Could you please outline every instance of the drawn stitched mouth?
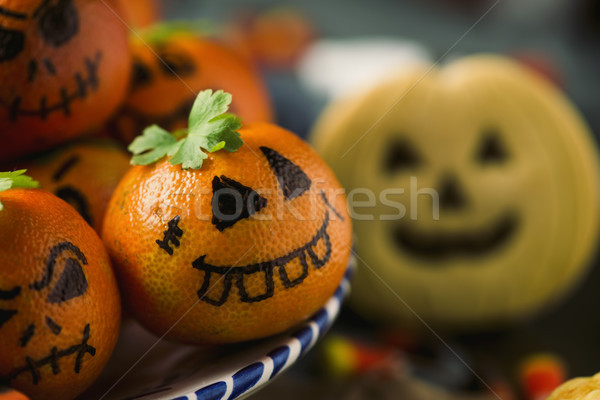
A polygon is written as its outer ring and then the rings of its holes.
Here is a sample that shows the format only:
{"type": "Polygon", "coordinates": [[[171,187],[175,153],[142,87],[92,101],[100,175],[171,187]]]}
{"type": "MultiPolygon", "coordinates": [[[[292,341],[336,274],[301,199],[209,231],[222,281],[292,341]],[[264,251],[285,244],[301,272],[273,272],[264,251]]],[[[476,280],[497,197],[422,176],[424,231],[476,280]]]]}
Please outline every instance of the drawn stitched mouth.
{"type": "Polygon", "coordinates": [[[17,121],[19,117],[37,117],[46,120],[48,116],[56,112],[62,111],[66,117],[71,115],[71,106],[73,102],[79,99],[83,100],[92,92],[98,91],[99,83],[98,69],[102,58],[102,52],[98,51],[93,58],[84,57],[84,67],[88,78],[84,78],[80,72],[74,73],[74,78],[76,85],[75,90],[71,92],[64,86],[61,87],[59,93],[60,100],[54,104],[48,104],[47,96],[41,96],[38,109],[28,109],[21,107],[22,99],[21,95],[15,98],[9,107],[9,118],[11,122],[17,121]]]}
{"type": "Polygon", "coordinates": [[[426,233],[419,232],[403,225],[393,227],[391,233],[394,241],[397,245],[411,254],[418,257],[431,260],[447,259],[455,256],[476,257],[485,255],[499,248],[507,242],[517,230],[520,221],[514,213],[507,213],[488,228],[476,231],[451,233],[442,232],[426,233]]]}
{"type": "Polygon", "coordinates": [[[262,301],[273,296],[274,292],[274,270],[278,268],[280,281],[286,289],[291,288],[303,282],[309,274],[308,258],[316,270],[320,269],[329,261],[332,249],[329,235],[327,231],[329,220],[329,212],[327,211],[322,225],[313,238],[304,245],[281,257],[272,260],[250,265],[236,267],[228,266],[215,266],[205,262],[206,255],[200,257],[193,263],[193,267],[204,272],[203,284],[197,293],[200,300],[215,306],[222,306],[227,300],[231,290],[233,281],[235,281],[241,301],[249,303],[262,301]],[[264,293],[253,295],[249,294],[245,286],[245,280],[251,277],[258,276],[262,279],[264,274],[264,293]],[[291,279],[286,268],[297,259],[302,268],[302,272],[300,276],[291,279]],[[223,280],[223,288],[220,296],[213,298],[209,297],[209,291],[221,280],[223,280]],[[321,257],[317,256],[316,248],[321,240],[325,247],[325,254],[321,257]]]}
{"type": "Polygon", "coordinates": [[[41,374],[40,369],[46,365],[50,365],[54,375],[58,375],[61,371],[60,360],[75,354],[74,372],[78,374],[81,370],[84,356],[87,353],[94,357],[96,353],[96,349],[87,343],[90,337],[90,324],[87,324],[84,329],[81,343],[59,351],[56,347],[52,348],[49,355],[38,360],[35,360],[27,356],[26,359],[26,365],[14,369],[5,377],[0,377],[0,383],[5,382],[9,382],[23,373],[30,372],[33,384],[37,385],[41,379],[41,374]]]}

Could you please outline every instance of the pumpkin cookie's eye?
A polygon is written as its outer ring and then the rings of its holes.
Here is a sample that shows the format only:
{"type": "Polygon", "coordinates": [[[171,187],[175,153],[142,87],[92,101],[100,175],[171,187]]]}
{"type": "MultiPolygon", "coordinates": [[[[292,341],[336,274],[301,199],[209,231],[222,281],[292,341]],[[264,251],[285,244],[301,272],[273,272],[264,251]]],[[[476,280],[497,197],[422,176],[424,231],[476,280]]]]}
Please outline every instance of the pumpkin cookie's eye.
{"type": "Polygon", "coordinates": [[[509,154],[497,131],[489,130],[484,133],[482,140],[476,153],[476,160],[482,164],[501,164],[505,162],[509,159],[509,154]]]}
{"type": "Polygon", "coordinates": [[[416,170],[422,163],[422,158],[412,143],[406,139],[396,139],[391,143],[389,144],[386,150],[386,153],[383,159],[383,168],[385,172],[391,174],[402,171],[409,170],[416,170]]]}
{"type": "Polygon", "coordinates": [[[167,75],[171,76],[175,75],[181,77],[188,76],[194,73],[196,69],[193,59],[187,55],[183,53],[163,52],[159,52],[159,56],[162,61],[160,65],[163,70],[167,75]]]}
{"type": "Polygon", "coordinates": [[[24,48],[25,37],[23,33],[18,31],[4,29],[0,27],[0,62],[7,61],[12,59],[16,57],[24,48]]]}
{"type": "Polygon", "coordinates": [[[45,42],[56,47],[62,46],[78,33],[79,29],[79,18],[77,10],[72,0],[58,0],[55,5],[50,5],[50,0],[45,0],[39,8],[35,11],[34,15],[38,23],[40,33],[45,42]]]}

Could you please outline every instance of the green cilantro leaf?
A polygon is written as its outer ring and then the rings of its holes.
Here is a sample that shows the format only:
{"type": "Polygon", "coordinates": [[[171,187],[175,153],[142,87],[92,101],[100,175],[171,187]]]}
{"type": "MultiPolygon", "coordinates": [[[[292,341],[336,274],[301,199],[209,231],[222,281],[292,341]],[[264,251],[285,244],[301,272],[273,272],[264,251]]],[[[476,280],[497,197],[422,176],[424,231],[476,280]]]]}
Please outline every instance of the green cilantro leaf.
{"type": "Polygon", "coordinates": [[[167,155],[176,153],[181,144],[172,134],[156,125],[152,125],[144,130],[142,135],[135,138],[127,149],[134,154],[131,163],[135,165],[147,165],[157,161],[167,155]]]}
{"type": "Polygon", "coordinates": [[[211,120],[216,117],[227,112],[232,99],[231,95],[222,91],[218,91],[213,95],[212,90],[206,90],[199,93],[193,105],[189,118],[189,129],[190,133],[200,129],[211,120]]]}
{"type": "Polygon", "coordinates": [[[178,130],[172,134],[156,125],[151,126],[145,129],[142,135],[135,138],[128,148],[134,155],[131,161],[132,165],[149,165],[167,156],[171,156],[170,162],[173,166],[181,164],[183,169],[200,169],[204,160],[208,157],[204,151],[215,152],[224,149],[230,152],[236,151],[244,144],[237,130],[242,126],[239,118],[232,114],[227,113],[233,96],[220,90],[214,93],[210,90],[206,90],[199,93],[195,101],[189,116],[189,128],[185,131],[178,130]]]}
{"type": "Polygon", "coordinates": [[[203,137],[195,136],[188,136],[187,138],[180,141],[181,145],[177,151],[170,160],[171,165],[176,165],[181,164],[183,169],[197,169],[201,168],[204,159],[208,157],[200,148],[203,147],[204,139],[203,137]]]}
{"type": "MultiPolygon", "coordinates": [[[[38,188],[39,186],[39,182],[35,181],[30,176],[24,175],[26,171],[25,169],[11,172],[0,172],[0,191],[4,191],[13,188],[27,188],[25,189],[38,188]]],[[[4,207],[0,201],[0,212],[4,207]]]]}

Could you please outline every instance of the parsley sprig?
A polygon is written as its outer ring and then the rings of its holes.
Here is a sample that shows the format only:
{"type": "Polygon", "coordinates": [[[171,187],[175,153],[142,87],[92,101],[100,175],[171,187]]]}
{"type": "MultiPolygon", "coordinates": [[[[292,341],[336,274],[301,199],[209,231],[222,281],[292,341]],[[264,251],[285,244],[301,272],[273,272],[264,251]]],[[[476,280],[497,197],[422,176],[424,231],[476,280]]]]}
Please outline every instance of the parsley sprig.
{"type": "MultiPolygon", "coordinates": [[[[30,189],[39,187],[39,182],[35,181],[30,176],[25,175],[26,171],[24,168],[23,170],[19,170],[10,172],[0,172],[0,192],[3,191],[14,188],[25,188],[30,189]]],[[[0,212],[4,207],[0,201],[0,212]]]]}
{"type": "Polygon", "coordinates": [[[187,132],[177,132],[175,136],[157,125],[153,125],[145,129],[142,135],[135,138],[128,148],[134,155],[131,161],[132,165],[148,165],[158,161],[166,156],[170,157],[169,162],[173,165],[181,165],[183,169],[200,169],[204,160],[208,157],[203,150],[211,153],[224,149],[231,152],[236,151],[242,146],[243,142],[237,130],[241,127],[240,119],[234,115],[227,113],[232,99],[231,94],[221,91],[206,90],[199,93],[191,110],[187,132]]]}

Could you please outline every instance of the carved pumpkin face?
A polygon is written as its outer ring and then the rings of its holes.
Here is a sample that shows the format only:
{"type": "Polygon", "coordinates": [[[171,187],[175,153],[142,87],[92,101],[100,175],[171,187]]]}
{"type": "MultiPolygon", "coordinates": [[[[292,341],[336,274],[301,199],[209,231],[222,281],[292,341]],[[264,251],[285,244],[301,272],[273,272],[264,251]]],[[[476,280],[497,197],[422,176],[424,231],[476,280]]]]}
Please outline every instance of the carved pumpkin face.
{"type": "Polygon", "coordinates": [[[121,110],[108,126],[109,134],[128,144],[149,125],[156,124],[171,131],[187,126],[189,112],[198,92],[208,88],[216,90],[221,89],[232,94],[234,99],[230,111],[242,118],[246,123],[272,120],[271,106],[263,82],[247,60],[220,43],[188,33],[173,33],[165,38],[153,39],[149,37],[145,43],[134,38],[132,44],[134,59],[133,81],[130,94],[121,110]]]}
{"type": "Polygon", "coordinates": [[[427,68],[410,71],[362,96],[337,104],[323,117],[313,135],[316,146],[335,170],[346,189],[369,188],[379,197],[373,221],[355,220],[359,256],[374,272],[363,266],[358,272],[353,289],[355,306],[360,310],[389,320],[408,319],[415,316],[379,280],[378,276],[420,316],[429,323],[471,325],[494,322],[529,313],[542,307],[570,288],[581,275],[596,239],[598,212],[598,161],[589,133],[572,107],[556,89],[516,64],[501,58],[480,56],[466,59],[445,68],[427,73],[427,68]],[[357,145],[344,156],[345,151],[356,141],[357,145]]]}
{"type": "Polygon", "coordinates": [[[131,64],[125,27],[100,0],[27,0],[19,2],[0,0],[0,109],[0,138],[3,144],[0,149],[0,157],[7,159],[46,149],[85,132],[99,127],[115,109],[125,96],[131,64]]]}

